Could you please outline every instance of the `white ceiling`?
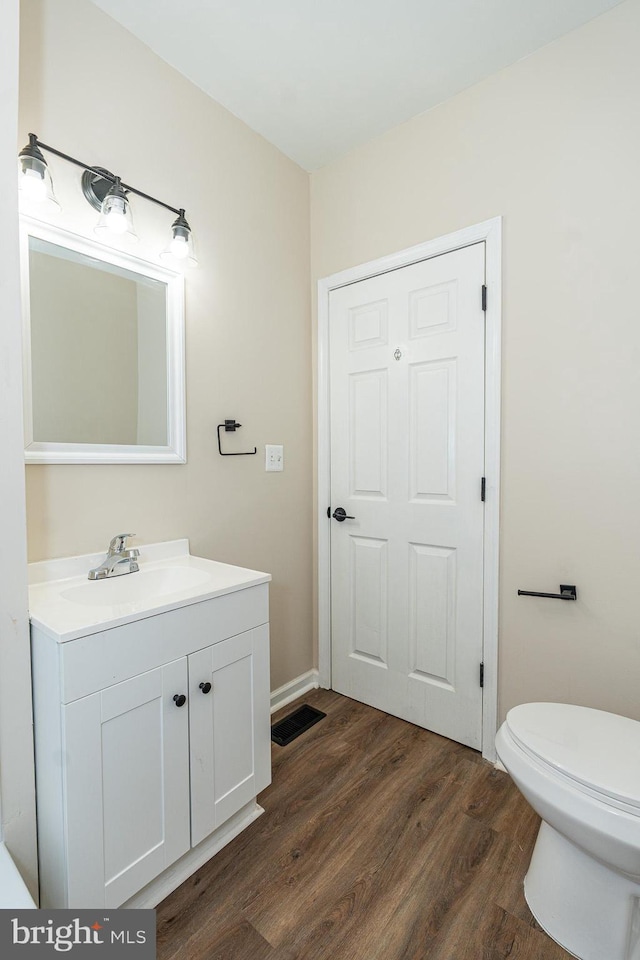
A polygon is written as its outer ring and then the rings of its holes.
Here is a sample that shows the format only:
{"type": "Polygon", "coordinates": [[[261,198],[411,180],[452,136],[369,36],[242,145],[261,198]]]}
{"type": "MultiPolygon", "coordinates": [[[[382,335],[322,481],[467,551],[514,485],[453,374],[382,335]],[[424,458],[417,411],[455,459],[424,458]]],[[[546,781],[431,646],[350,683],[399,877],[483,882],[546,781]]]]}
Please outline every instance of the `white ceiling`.
{"type": "Polygon", "coordinates": [[[318,168],[348,152],[353,147],[418,114],[617,5],[620,0],[92,0],[180,72],[308,171],[318,168]]]}

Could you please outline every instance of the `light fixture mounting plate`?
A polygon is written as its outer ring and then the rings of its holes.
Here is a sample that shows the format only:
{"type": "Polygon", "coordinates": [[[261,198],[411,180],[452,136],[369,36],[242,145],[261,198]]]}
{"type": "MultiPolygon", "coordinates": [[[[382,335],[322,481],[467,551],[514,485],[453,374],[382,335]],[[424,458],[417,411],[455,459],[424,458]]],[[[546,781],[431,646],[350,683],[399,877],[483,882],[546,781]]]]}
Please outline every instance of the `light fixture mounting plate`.
{"type": "Polygon", "coordinates": [[[113,185],[115,177],[109,170],[99,167],[95,167],[90,170],[85,170],[82,175],[81,182],[83,193],[86,199],[95,210],[101,211],[102,203],[106,195],[113,185]],[[113,180],[105,178],[105,174],[113,180]]]}

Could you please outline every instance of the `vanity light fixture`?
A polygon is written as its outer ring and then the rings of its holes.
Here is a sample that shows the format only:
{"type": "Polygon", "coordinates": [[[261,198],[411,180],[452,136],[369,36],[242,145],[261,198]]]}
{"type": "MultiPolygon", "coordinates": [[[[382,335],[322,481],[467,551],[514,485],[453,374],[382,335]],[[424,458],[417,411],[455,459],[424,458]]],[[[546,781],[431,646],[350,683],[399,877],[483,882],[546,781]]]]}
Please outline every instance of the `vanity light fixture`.
{"type": "Polygon", "coordinates": [[[50,209],[60,209],[54,195],[50,172],[41,150],[49,152],[83,169],[81,184],[85,198],[101,214],[94,230],[99,234],[109,232],[129,240],[137,240],[129,200],[129,194],[134,194],[165,208],[177,215],[171,227],[171,237],[166,247],[160,255],[163,259],[176,259],[181,265],[197,266],[191,230],[183,208],[175,208],[152,196],[122,182],[120,178],[104,168],[86,164],[38,140],[35,134],[29,133],[29,142],[19,154],[20,189],[24,196],[37,202],[46,202],[50,209]]]}
{"type": "Polygon", "coordinates": [[[115,182],[108,190],[100,207],[100,217],[94,229],[97,234],[107,231],[133,241],[138,239],[133,226],[133,220],[129,203],[126,192],[121,185],[120,178],[116,177],[115,182]]]}
{"type": "Polygon", "coordinates": [[[192,266],[198,265],[195,255],[193,240],[190,227],[184,215],[186,210],[181,209],[178,216],[172,224],[172,236],[166,248],[161,252],[160,257],[163,259],[168,259],[175,258],[192,266]]]}
{"type": "Polygon", "coordinates": [[[44,156],[39,148],[37,139],[35,135],[29,134],[29,142],[19,153],[19,166],[20,170],[19,187],[25,199],[46,205],[49,212],[59,212],[60,206],[55,197],[50,172],[44,156]]]}

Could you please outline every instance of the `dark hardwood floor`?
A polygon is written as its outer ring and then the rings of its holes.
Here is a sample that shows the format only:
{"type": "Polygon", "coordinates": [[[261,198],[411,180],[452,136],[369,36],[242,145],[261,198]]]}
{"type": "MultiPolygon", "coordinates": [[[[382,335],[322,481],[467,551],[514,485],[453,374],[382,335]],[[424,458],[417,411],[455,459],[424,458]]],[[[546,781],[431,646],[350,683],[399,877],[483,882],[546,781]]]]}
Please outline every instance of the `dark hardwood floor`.
{"type": "Polygon", "coordinates": [[[546,936],[534,922],[522,895],[522,882],[540,822],[505,774],[497,771],[474,751],[334,693],[318,689],[303,699],[327,713],[327,717],[285,748],[273,745],[273,783],[258,799],[267,812],[157,907],[158,960],[501,960],[564,960],[570,956],[546,936]]]}

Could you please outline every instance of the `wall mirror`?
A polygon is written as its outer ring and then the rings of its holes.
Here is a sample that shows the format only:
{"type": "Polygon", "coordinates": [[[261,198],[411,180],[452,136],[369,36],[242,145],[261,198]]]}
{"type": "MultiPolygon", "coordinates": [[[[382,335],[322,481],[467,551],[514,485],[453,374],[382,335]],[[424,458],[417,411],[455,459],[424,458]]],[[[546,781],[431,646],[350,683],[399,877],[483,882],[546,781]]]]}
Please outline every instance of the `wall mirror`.
{"type": "Polygon", "coordinates": [[[184,284],[182,275],[41,222],[21,217],[21,256],[24,352],[25,459],[29,463],[185,463],[184,284]]]}

